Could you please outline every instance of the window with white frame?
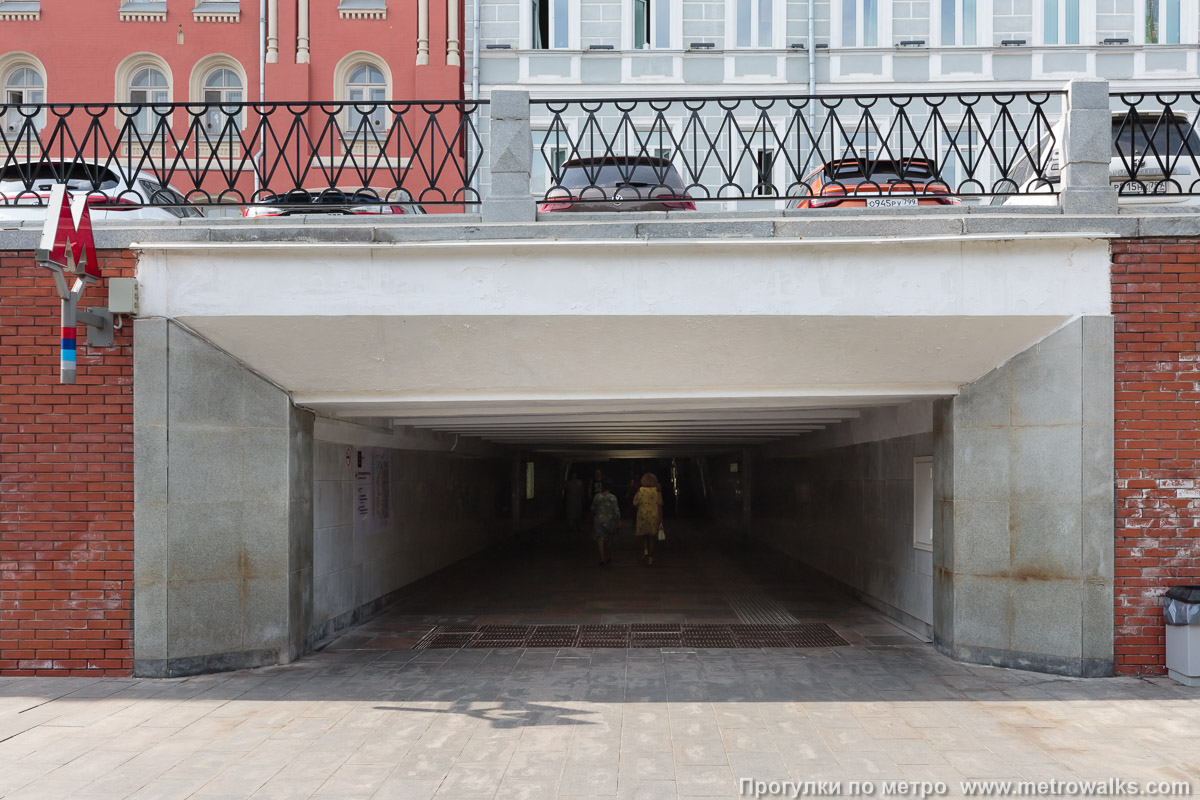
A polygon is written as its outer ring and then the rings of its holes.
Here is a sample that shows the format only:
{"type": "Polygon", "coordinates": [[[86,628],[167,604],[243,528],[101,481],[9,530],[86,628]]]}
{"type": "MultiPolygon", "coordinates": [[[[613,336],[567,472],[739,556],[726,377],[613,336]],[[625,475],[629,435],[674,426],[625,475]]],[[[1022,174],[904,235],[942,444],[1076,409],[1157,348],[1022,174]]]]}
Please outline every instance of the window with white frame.
{"type": "Polygon", "coordinates": [[[220,67],[210,71],[205,77],[202,86],[202,100],[206,104],[205,119],[206,132],[211,136],[219,136],[231,118],[241,119],[241,109],[239,105],[243,100],[243,88],[240,76],[228,67],[220,67]]]}
{"type": "Polygon", "coordinates": [[[357,137],[361,134],[371,130],[379,137],[386,136],[386,108],[387,82],[382,70],[372,64],[359,64],[350,70],[345,87],[345,97],[349,104],[347,117],[348,135],[357,137]]]}
{"type": "Polygon", "coordinates": [[[543,197],[553,184],[555,175],[561,176],[562,167],[566,160],[569,146],[569,138],[567,132],[561,129],[532,130],[533,151],[531,185],[531,192],[538,197],[543,197]]]}
{"type": "Polygon", "coordinates": [[[974,46],[980,43],[979,29],[981,0],[937,0],[937,10],[940,14],[939,23],[936,29],[940,37],[938,42],[940,46],[974,46]]]}
{"type": "Polygon", "coordinates": [[[731,153],[731,157],[738,159],[738,183],[745,197],[771,197],[776,195],[774,175],[778,157],[778,142],[770,126],[761,126],[751,130],[746,130],[739,136],[732,139],[732,146],[742,152],[731,153]]]}
{"type": "Polygon", "coordinates": [[[924,550],[932,550],[933,540],[933,511],[934,507],[933,486],[933,457],[918,457],[913,460],[913,548],[924,550]]]}
{"type": "Polygon", "coordinates": [[[567,49],[570,45],[570,0],[528,0],[532,5],[532,29],[531,46],[535,49],[567,49]]]}
{"type": "Polygon", "coordinates": [[[1080,44],[1081,18],[1081,0],[1042,0],[1041,16],[1042,44],[1049,45],[1067,44],[1080,44]]]}
{"type": "Polygon", "coordinates": [[[879,0],[842,0],[840,21],[841,25],[841,38],[840,42],[842,47],[871,47],[879,45],[879,19],[880,13],[879,0]]]}
{"type": "Polygon", "coordinates": [[[1144,42],[1152,44],[1180,44],[1181,38],[1184,0],[1144,0],[1144,42]]]}
{"type": "Polygon", "coordinates": [[[130,117],[133,129],[139,134],[146,135],[153,134],[161,119],[167,125],[166,116],[169,110],[165,105],[158,106],[153,104],[167,104],[170,98],[170,87],[166,76],[156,67],[146,66],[134,71],[129,88],[129,103],[136,108],[136,112],[130,117]]]}
{"type": "Polygon", "coordinates": [[[671,0],[632,0],[632,49],[666,49],[671,47],[671,0]]]}
{"type": "Polygon", "coordinates": [[[734,21],[736,33],[735,40],[736,48],[770,48],[774,46],[774,4],[784,0],[735,0],[735,17],[734,21]]]}
{"type": "Polygon", "coordinates": [[[5,103],[8,107],[4,119],[4,128],[7,133],[19,133],[31,119],[35,129],[40,129],[44,123],[44,112],[34,113],[34,109],[29,106],[45,103],[44,81],[39,71],[31,66],[23,65],[9,71],[4,80],[4,93],[5,103]]]}
{"type": "Polygon", "coordinates": [[[637,133],[640,142],[639,149],[644,149],[644,154],[651,157],[671,161],[675,153],[675,146],[670,131],[660,126],[654,126],[650,130],[637,133]]]}
{"type": "Polygon", "coordinates": [[[948,192],[954,193],[960,190],[967,195],[980,193],[988,190],[990,184],[985,173],[984,150],[979,143],[979,131],[977,127],[968,127],[962,124],[951,123],[940,131],[940,156],[935,171],[938,177],[946,186],[948,192]]]}

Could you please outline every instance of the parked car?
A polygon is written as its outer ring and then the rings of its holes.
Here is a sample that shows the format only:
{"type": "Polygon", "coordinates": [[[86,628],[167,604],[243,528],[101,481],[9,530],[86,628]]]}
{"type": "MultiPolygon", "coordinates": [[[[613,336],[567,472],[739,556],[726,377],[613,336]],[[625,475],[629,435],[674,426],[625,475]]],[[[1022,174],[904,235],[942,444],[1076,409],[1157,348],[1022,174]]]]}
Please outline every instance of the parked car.
{"type": "Polygon", "coordinates": [[[398,215],[425,214],[424,209],[420,205],[409,202],[394,202],[387,198],[387,193],[368,188],[356,189],[342,189],[333,187],[318,189],[297,189],[281,194],[270,194],[260,199],[253,205],[243,208],[242,215],[248,218],[275,217],[281,216],[319,214],[348,215],[398,215]]]}
{"type": "Polygon", "coordinates": [[[564,162],[558,183],[550,189],[538,209],[542,212],[627,212],[695,210],[695,205],[685,190],[682,180],[670,160],[658,157],[636,156],[608,156],[572,159],[564,162]]]}
{"type": "MultiPolygon", "coordinates": [[[[1120,192],[1118,202],[1122,205],[1200,205],[1200,196],[1183,194],[1179,192],[1200,191],[1200,139],[1186,117],[1176,112],[1155,109],[1111,112],[1112,145],[1109,168],[1109,181],[1114,190],[1120,192]]],[[[1059,120],[1039,143],[1039,147],[1026,154],[1014,165],[1010,174],[1012,191],[1025,194],[1000,194],[993,198],[992,205],[1054,205],[1061,177],[1061,143],[1063,139],[1063,122],[1059,120]]]]}
{"type": "Polygon", "coordinates": [[[810,194],[790,199],[788,209],[847,207],[887,208],[954,205],[960,204],[960,199],[952,194],[946,184],[936,177],[936,173],[928,160],[915,158],[902,160],[857,158],[843,159],[827,162],[811,172],[804,180],[810,194]]]}
{"type": "Polygon", "coordinates": [[[173,187],[164,184],[150,173],[137,172],[130,178],[123,174],[117,166],[84,161],[63,161],[47,160],[34,163],[13,163],[0,168],[0,220],[42,221],[45,215],[44,205],[54,184],[65,183],[72,194],[87,193],[91,217],[94,221],[109,219],[172,219],[202,217],[201,211],[190,203],[173,187]]]}

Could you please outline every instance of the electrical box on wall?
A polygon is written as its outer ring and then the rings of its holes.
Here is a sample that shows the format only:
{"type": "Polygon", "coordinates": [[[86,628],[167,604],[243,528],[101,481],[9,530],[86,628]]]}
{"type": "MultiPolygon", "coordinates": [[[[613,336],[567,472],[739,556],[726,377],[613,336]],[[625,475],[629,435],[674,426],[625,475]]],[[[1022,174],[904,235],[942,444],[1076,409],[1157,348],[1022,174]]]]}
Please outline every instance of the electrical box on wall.
{"type": "Polygon", "coordinates": [[[121,314],[136,315],[138,311],[138,291],[136,279],[130,278],[110,278],[108,282],[108,310],[113,314],[121,314]]]}

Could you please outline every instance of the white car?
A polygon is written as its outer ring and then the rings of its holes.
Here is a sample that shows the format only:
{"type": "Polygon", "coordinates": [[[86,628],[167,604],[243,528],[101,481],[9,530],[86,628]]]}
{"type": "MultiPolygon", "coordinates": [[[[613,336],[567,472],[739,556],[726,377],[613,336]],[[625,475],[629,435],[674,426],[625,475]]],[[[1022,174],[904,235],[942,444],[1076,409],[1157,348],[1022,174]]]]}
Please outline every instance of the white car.
{"type": "MultiPolygon", "coordinates": [[[[1186,192],[1200,192],[1200,141],[1194,128],[1182,114],[1162,110],[1129,110],[1112,112],[1112,147],[1108,178],[1115,192],[1120,192],[1118,201],[1121,206],[1200,206],[1200,196],[1186,192]]],[[[1058,198],[1048,193],[1057,190],[1060,181],[1061,145],[1063,138],[1063,120],[1052,125],[1051,133],[1041,140],[1039,149],[1032,157],[1043,159],[1040,176],[1028,155],[1015,164],[1010,173],[1015,189],[1028,194],[997,195],[991,200],[992,205],[1055,205],[1058,198]]]]}
{"type": "Polygon", "coordinates": [[[178,191],[148,173],[139,172],[129,181],[115,168],[92,162],[47,160],[35,162],[10,164],[0,169],[0,220],[37,221],[44,219],[46,198],[55,183],[66,183],[71,194],[87,193],[92,221],[104,220],[157,219],[171,220],[204,216],[198,208],[188,203],[178,191]]]}

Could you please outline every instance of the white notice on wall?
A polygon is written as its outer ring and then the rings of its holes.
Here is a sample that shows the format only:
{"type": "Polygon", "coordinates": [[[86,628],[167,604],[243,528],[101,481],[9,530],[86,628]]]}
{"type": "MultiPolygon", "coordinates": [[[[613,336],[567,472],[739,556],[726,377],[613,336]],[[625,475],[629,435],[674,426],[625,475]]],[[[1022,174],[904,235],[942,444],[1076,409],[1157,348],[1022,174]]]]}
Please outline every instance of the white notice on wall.
{"type": "Polygon", "coordinates": [[[382,449],[372,450],[373,476],[372,496],[373,504],[372,512],[373,522],[372,534],[382,533],[390,528],[392,515],[391,506],[392,460],[390,451],[382,449]]]}
{"type": "Polygon", "coordinates": [[[370,449],[359,448],[355,450],[353,466],[355,479],[354,484],[354,535],[358,537],[371,535],[373,531],[373,505],[372,500],[373,478],[373,461],[370,449]]]}
{"type": "Polygon", "coordinates": [[[376,535],[390,529],[392,522],[391,498],[393,474],[392,454],[387,449],[357,448],[354,453],[354,536],[359,537],[376,535]]]}

